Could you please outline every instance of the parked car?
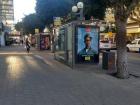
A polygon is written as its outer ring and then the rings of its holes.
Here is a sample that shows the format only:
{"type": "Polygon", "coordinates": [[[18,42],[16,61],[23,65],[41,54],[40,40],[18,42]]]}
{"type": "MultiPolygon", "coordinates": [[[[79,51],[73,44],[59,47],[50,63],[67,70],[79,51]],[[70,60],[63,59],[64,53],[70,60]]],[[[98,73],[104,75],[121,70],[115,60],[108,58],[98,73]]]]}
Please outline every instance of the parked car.
{"type": "Polygon", "coordinates": [[[127,50],[128,52],[131,51],[139,52],[140,50],[140,38],[134,40],[129,44],[127,44],[127,50]]]}
{"type": "Polygon", "coordinates": [[[107,40],[108,41],[104,40],[106,41],[102,40],[104,41],[100,41],[100,49],[115,49],[116,48],[116,44],[115,43],[111,43],[111,42],[107,40]]]}

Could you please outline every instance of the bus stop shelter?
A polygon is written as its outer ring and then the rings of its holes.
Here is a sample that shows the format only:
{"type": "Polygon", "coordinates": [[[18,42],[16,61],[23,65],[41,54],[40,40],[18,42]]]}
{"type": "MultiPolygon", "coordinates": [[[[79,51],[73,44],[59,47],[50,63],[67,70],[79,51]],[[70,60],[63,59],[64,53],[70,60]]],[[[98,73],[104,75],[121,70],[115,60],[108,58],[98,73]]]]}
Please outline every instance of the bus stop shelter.
{"type": "Polygon", "coordinates": [[[99,25],[99,21],[75,21],[64,25],[60,27],[59,28],[57,36],[56,34],[54,39],[55,41],[55,59],[60,61],[64,63],[73,68],[74,66],[75,68],[76,64],[98,64],[99,62],[99,25]]]}

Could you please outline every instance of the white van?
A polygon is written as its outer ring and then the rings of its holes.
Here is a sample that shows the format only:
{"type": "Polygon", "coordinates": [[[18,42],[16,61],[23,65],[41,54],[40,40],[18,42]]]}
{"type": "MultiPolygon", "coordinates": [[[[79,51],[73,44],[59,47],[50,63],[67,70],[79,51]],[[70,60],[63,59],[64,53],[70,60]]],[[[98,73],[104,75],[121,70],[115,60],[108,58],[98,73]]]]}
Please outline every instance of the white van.
{"type": "Polygon", "coordinates": [[[140,38],[139,38],[137,39],[136,39],[129,44],[127,44],[127,51],[129,52],[130,51],[134,51],[139,52],[140,50],[140,38]]]}

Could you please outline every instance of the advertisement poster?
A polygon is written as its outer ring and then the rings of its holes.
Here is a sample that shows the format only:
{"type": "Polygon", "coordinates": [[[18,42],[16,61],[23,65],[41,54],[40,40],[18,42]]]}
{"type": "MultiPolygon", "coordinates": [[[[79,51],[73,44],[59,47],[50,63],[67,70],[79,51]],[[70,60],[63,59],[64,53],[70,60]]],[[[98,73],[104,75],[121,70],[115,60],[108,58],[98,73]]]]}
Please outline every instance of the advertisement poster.
{"type": "Polygon", "coordinates": [[[89,63],[87,62],[94,63],[98,63],[99,59],[99,29],[95,27],[78,27],[77,30],[77,35],[78,33],[77,40],[77,56],[78,62],[84,62],[82,63],[86,62],[89,63]]]}
{"type": "Polygon", "coordinates": [[[41,40],[40,45],[40,49],[43,50],[49,50],[50,48],[50,37],[48,36],[43,35],[42,34],[41,38],[40,42],[41,40]]]}

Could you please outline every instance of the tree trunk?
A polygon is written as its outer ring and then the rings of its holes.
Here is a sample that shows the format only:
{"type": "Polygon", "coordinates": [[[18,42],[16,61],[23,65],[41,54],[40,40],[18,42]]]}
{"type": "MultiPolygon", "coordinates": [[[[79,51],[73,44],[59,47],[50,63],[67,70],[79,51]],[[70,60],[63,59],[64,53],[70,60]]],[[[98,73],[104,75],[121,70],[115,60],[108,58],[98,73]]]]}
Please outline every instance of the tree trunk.
{"type": "Polygon", "coordinates": [[[118,18],[116,18],[116,22],[117,34],[117,38],[116,36],[117,40],[116,38],[117,50],[117,76],[120,78],[124,79],[129,77],[129,73],[127,67],[128,63],[127,65],[127,56],[126,41],[126,30],[127,18],[126,20],[122,20],[118,18]]]}

